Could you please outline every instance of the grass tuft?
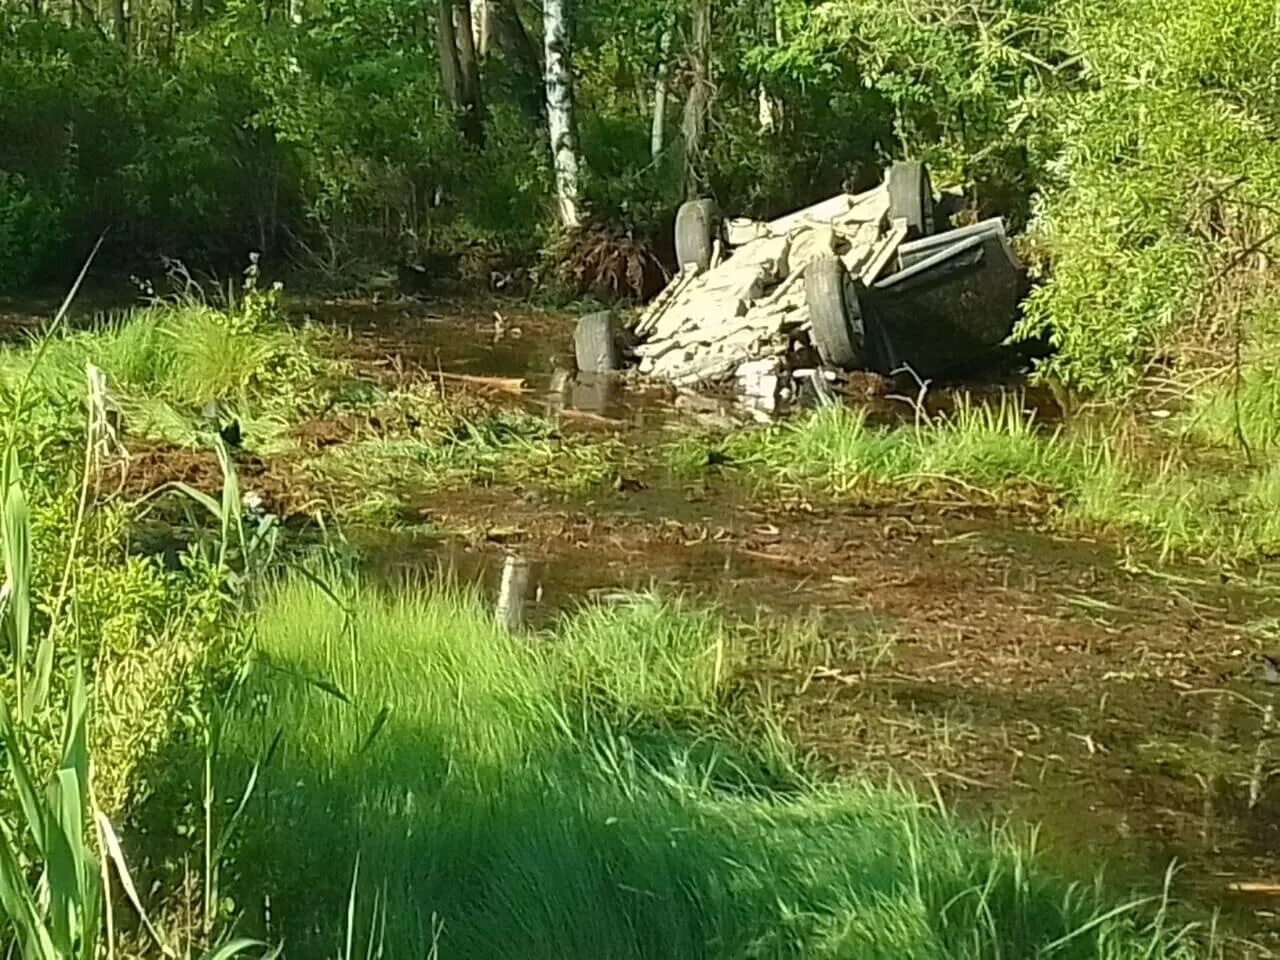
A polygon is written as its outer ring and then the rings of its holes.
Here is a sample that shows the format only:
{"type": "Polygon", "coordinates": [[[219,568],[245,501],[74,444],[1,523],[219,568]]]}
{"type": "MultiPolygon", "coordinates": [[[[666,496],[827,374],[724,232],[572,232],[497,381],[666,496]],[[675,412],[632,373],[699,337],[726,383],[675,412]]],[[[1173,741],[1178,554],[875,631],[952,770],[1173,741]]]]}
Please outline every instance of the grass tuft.
{"type": "Polygon", "coordinates": [[[1043,871],[1032,844],[1006,830],[977,832],[903,791],[865,784],[775,790],[765,782],[743,782],[755,745],[724,730],[710,742],[686,721],[722,706],[736,667],[712,651],[732,648],[732,632],[715,616],[647,595],[611,610],[583,609],[542,638],[513,638],[500,632],[474,595],[446,586],[407,596],[348,585],[339,607],[308,581],[281,584],[258,615],[256,665],[227,721],[218,793],[234,797],[255,763],[279,739],[244,813],[225,890],[244,911],[245,933],[266,931],[265,897],[271,899],[271,932],[301,956],[341,953],[352,908],[357,951],[367,931],[387,956],[612,958],[882,957],[900,960],[1042,955],[1105,960],[1201,956],[1178,936],[1096,885],[1071,887],[1043,871]],[[733,752],[738,783],[721,775],[733,752]]]}

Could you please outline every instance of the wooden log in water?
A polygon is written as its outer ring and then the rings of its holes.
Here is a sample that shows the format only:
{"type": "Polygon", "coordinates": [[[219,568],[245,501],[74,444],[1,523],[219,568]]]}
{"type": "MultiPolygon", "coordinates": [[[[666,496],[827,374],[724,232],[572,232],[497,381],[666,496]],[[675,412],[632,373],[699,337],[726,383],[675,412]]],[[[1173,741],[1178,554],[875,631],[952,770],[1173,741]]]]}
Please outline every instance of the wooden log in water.
{"type": "Polygon", "coordinates": [[[496,620],[508,632],[514,633],[519,631],[525,626],[525,606],[527,598],[529,577],[528,562],[524,558],[510,553],[505,559],[496,608],[496,620]]]}

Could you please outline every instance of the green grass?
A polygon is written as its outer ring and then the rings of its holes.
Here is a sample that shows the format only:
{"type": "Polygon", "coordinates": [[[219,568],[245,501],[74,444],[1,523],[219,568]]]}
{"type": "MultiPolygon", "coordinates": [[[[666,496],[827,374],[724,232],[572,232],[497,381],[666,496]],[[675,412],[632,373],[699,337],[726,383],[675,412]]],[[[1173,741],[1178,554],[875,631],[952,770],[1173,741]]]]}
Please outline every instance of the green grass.
{"type": "MultiPolygon", "coordinates": [[[[1193,391],[1182,423],[1185,434],[1193,440],[1240,454],[1240,442],[1242,438],[1253,453],[1263,456],[1274,453],[1280,442],[1280,367],[1273,356],[1262,355],[1254,359],[1245,366],[1238,383],[1229,375],[1206,382],[1193,391]]],[[[1280,331],[1273,331],[1273,335],[1280,335],[1280,331]]]]}
{"type": "Polygon", "coordinates": [[[621,440],[565,434],[543,417],[518,411],[478,411],[474,415],[446,409],[444,418],[426,419],[413,431],[387,430],[329,450],[307,462],[307,469],[319,486],[336,494],[338,500],[352,505],[345,512],[359,514],[364,508],[377,508],[364,519],[379,519],[385,506],[397,511],[408,499],[441,489],[530,485],[562,491],[581,491],[600,486],[613,477],[628,458],[621,440]]]}
{"type": "Polygon", "coordinates": [[[157,304],[102,322],[90,329],[56,334],[36,344],[0,349],[0,407],[10,406],[19,388],[25,388],[25,406],[45,416],[58,415],[68,431],[82,419],[86,363],[105,372],[112,403],[121,412],[126,440],[146,439],[186,447],[208,445],[213,425],[201,417],[201,408],[212,399],[241,425],[243,447],[251,453],[300,461],[342,518],[390,523],[416,495],[446,487],[530,484],[560,490],[584,490],[608,481],[624,458],[619,441],[563,435],[545,419],[518,411],[486,409],[470,399],[445,396],[432,381],[394,388],[358,376],[352,365],[325,357],[320,335],[313,327],[285,325],[273,295],[255,294],[235,309],[217,309],[197,301],[157,304]],[[311,418],[345,418],[360,425],[345,442],[317,453],[300,449],[293,430],[311,418]]]}
{"type": "Polygon", "coordinates": [[[974,830],[905,792],[867,784],[812,785],[730,719],[743,636],[712,615],[648,596],[609,610],[587,609],[569,616],[550,634],[511,638],[497,631],[473,594],[441,586],[409,596],[351,586],[342,610],[313,585],[291,581],[277,590],[257,616],[254,667],[229,712],[217,772],[228,817],[255,763],[266,758],[239,826],[222,889],[243,913],[242,930],[285,942],[290,955],[324,957],[369,947],[388,957],[721,958],[1173,958],[1205,955],[1164,925],[1155,905],[1134,909],[1092,884],[1072,886],[1046,873],[1029,843],[1004,830],[974,830]]]}
{"type": "MultiPolygon", "coordinates": [[[[1165,555],[1194,554],[1229,560],[1254,560],[1280,552],[1280,471],[1267,456],[1250,465],[1241,455],[1194,445],[1187,437],[1189,418],[1167,427],[1150,427],[1141,439],[1148,449],[1137,455],[1121,427],[1089,423],[1044,428],[1023,414],[1015,399],[1007,397],[993,404],[961,403],[952,414],[924,425],[889,427],[870,424],[864,410],[846,407],[827,408],[769,427],[749,430],[713,441],[682,440],[667,450],[667,463],[682,474],[706,467],[709,449],[716,447],[743,476],[765,490],[796,490],[842,498],[883,498],[942,497],[1044,510],[1050,504],[1056,521],[1070,530],[1108,528],[1127,541],[1165,555]]],[[[1250,431],[1257,437],[1274,428],[1259,422],[1250,431]]]]}
{"type": "Polygon", "coordinates": [[[25,384],[27,405],[83,406],[86,363],[104,371],[113,403],[120,410],[127,434],[187,446],[201,443],[200,409],[209,401],[218,401],[240,416],[248,447],[267,447],[281,435],[290,417],[312,397],[328,366],[314,351],[315,333],[308,329],[290,329],[277,320],[275,302],[257,297],[235,309],[218,309],[197,301],[154,304],[103,321],[89,329],[51,334],[41,343],[0,349],[0,387],[13,394],[25,384]]]}

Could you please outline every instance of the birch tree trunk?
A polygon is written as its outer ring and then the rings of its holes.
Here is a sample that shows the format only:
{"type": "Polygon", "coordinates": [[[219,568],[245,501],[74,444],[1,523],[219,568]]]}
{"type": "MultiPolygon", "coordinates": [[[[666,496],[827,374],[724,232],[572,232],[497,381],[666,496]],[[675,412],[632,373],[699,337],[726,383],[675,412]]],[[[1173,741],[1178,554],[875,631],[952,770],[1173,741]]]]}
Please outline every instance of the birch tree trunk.
{"type": "Polygon", "coordinates": [[[698,194],[702,179],[703,170],[702,158],[711,93],[710,58],[711,32],[711,0],[695,0],[689,56],[692,74],[692,80],[683,116],[682,127],[685,155],[685,193],[691,198],[698,194]]]}
{"type": "Polygon", "coordinates": [[[668,58],[672,34],[671,28],[667,28],[662,35],[659,52],[659,61],[655,78],[651,136],[651,159],[658,159],[665,147],[665,133],[669,70],[668,58]]]}
{"type": "Polygon", "coordinates": [[[126,0],[113,0],[113,22],[115,37],[118,43],[127,50],[128,46],[128,28],[126,4],[126,0]]]}
{"type": "Polygon", "coordinates": [[[469,0],[471,17],[474,33],[474,43],[479,57],[482,61],[488,56],[490,40],[490,24],[491,4],[490,0],[469,0]]]}
{"type": "MultiPolygon", "coordinates": [[[[782,116],[782,101],[772,93],[762,80],[757,89],[757,111],[759,131],[763,135],[776,134],[781,130],[782,116]]],[[[763,31],[770,35],[776,48],[783,47],[783,37],[781,21],[774,0],[764,0],[763,9],[763,31]]]]}
{"type": "Polygon", "coordinates": [[[574,229],[580,226],[579,206],[579,162],[574,135],[572,108],[573,104],[573,84],[570,36],[566,13],[567,0],[544,0],[545,81],[549,130],[556,184],[556,197],[561,224],[567,228],[574,229]]]}

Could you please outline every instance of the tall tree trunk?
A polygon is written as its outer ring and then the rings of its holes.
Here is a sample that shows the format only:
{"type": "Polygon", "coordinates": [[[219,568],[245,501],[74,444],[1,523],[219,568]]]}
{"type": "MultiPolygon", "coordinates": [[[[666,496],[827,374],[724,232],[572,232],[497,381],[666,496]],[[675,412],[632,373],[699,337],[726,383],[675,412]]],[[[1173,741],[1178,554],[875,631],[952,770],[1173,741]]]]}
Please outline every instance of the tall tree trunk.
{"type": "Polygon", "coordinates": [[[488,56],[491,33],[490,28],[491,0],[469,0],[471,17],[474,33],[474,42],[479,57],[482,61],[488,56]]]}
{"type": "Polygon", "coordinates": [[[543,78],[543,68],[537,48],[521,20],[512,0],[489,0],[489,26],[492,42],[496,44],[515,80],[519,102],[527,118],[536,123],[541,124],[547,101],[543,78]]]}
{"type": "MultiPolygon", "coordinates": [[[[757,112],[759,132],[763,135],[776,134],[781,130],[783,104],[781,99],[773,94],[762,80],[757,87],[757,112]]],[[[783,43],[782,25],[773,0],[764,0],[762,11],[762,31],[771,38],[776,47],[781,48],[783,43]]]]}
{"type": "Polygon", "coordinates": [[[113,0],[113,22],[115,37],[117,41],[123,48],[128,49],[128,38],[129,34],[127,18],[126,0],[113,0]]]}
{"type": "Polygon", "coordinates": [[[462,104],[469,125],[473,125],[483,143],[483,110],[480,71],[469,0],[462,0],[454,8],[457,15],[455,34],[457,44],[462,104]]]}
{"type": "Polygon", "coordinates": [[[685,193],[691,198],[697,195],[704,182],[703,153],[711,94],[710,58],[711,44],[711,0],[695,0],[689,56],[692,75],[690,90],[686,101],[682,123],[685,157],[685,193]]]}
{"type": "Polygon", "coordinates": [[[454,24],[455,0],[439,0],[437,14],[437,38],[441,75],[444,91],[463,138],[472,146],[484,146],[484,132],[479,100],[479,80],[470,23],[469,6],[464,5],[463,31],[459,31],[454,24]],[[466,39],[460,42],[459,32],[465,34],[466,39]]]}
{"type": "Polygon", "coordinates": [[[659,61],[655,76],[651,134],[651,159],[657,159],[665,148],[666,113],[669,77],[669,64],[668,59],[672,35],[672,31],[669,26],[662,34],[659,51],[659,61]]]}
{"type": "Polygon", "coordinates": [[[544,0],[545,83],[547,98],[548,123],[555,175],[557,206],[561,222],[566,228],[574,229],[580,226],[579,201],[579,162],[574,135],[573,118],[573,83],[570,35],[566,12],[567,0],[544,0]]]}

